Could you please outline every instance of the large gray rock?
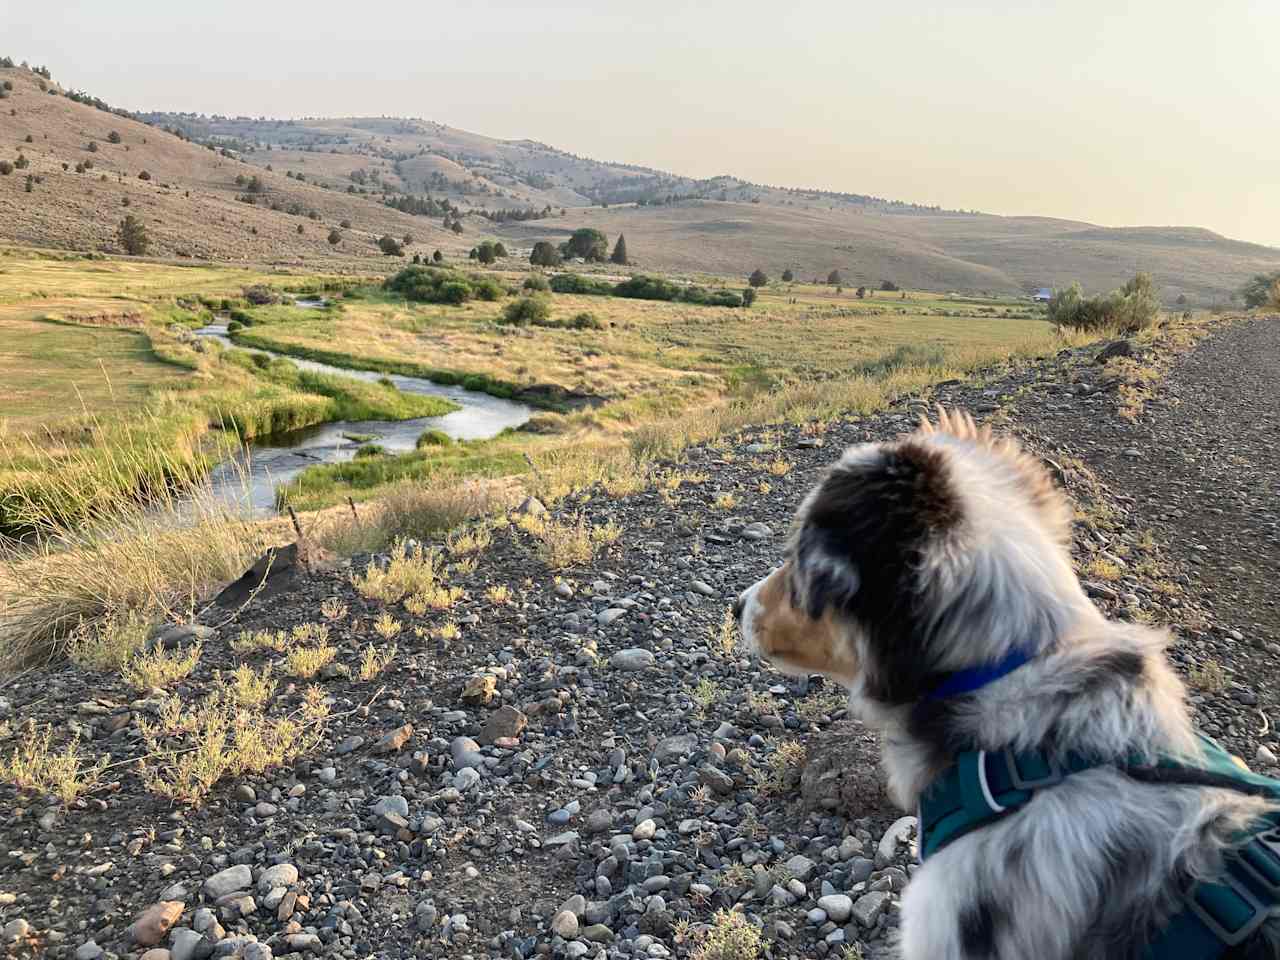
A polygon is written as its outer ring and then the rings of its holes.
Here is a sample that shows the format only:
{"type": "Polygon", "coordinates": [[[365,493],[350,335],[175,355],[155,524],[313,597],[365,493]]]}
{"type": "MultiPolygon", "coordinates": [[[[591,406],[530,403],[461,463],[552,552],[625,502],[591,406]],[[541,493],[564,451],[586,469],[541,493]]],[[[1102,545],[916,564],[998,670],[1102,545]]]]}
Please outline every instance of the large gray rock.
{"type": "Polygon", "coordinates": [[[873,927],[887,908],[890,894],[884,891],[873,891],[862,896],[853,904],[852,915],[859,925],[865,928],[873,927]]]}
{"type": "Polygon", "coordinates": [[[203,892],[208,899],[215,900],[234,892],[248,889],[252,884],[252,875],[249,866],[244,864],[238,864],[227,868],[207,878],[203,886],[203,892]]]}
{"type": "Polygon", "coordinates": [[[637,672],[653,666],[656,658],[652,652],[643,648],[629,648],[616,652],[610,659],[611,668],[625,672],[637,672]]]}
{"type": "Polygon", "coordinates": [[[287,887],[297,882],[299,877],[297,867],[290,863],[281,863],[270,867],[263,871],[258,880],[258,890],[264,894],[276,888],[287,887]]]}

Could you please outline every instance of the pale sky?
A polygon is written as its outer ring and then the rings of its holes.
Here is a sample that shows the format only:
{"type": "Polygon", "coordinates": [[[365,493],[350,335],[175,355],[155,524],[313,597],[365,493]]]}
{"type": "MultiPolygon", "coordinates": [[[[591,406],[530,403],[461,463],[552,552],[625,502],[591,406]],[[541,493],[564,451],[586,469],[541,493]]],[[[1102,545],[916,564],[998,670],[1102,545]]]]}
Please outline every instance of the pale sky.
{"type": "Polygon", "coordinates": [[[535,139],[595,159],[632,162],[699,177],[727,173],[774,185],[821,187],[995,213],[1052,215],[1111,225],[1196,225],[1236,238],[1280,246],[1280,0],[1033,0],[853,2],[718,0],[616,3],[603,0],[342,3],[139,0],[28,3],[0,0],[0,54],[49,65],[56,79],[127,108],[273,116],[409,115],[492,136],[535,139]]]}

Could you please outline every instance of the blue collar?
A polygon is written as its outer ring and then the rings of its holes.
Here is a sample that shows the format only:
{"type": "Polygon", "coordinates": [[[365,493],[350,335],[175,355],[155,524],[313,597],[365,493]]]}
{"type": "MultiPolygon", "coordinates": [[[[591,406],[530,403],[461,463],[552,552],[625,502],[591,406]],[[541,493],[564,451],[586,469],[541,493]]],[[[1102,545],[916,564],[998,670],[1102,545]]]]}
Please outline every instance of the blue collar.
{"type": "Polygon", "coordinates": [[[957,671],[947,675],[946,679],[924,696],[923,702],[937,701],[975,691],[1006,676],[1024,665],[1032,659],[1032,653],[1015,649],[995,664],[985,665],[957,671]]]}

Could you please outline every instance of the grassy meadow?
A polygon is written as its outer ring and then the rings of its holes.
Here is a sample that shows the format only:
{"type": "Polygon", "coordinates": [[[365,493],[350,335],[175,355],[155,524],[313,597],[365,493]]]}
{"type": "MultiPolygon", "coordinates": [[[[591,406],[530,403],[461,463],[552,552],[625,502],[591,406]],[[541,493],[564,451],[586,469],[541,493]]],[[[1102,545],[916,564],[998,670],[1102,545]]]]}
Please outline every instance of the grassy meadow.
{"type": "Polygon", "coordinates": [[[534,400],[539,408],[526,428],[472,443],[425,438],[416,451],[396,457],[372,448],[348,463],[311,467],[278,491],[279,502],[298,508],[338,551],[379,548],[397,535],[427,535],[528,492],[550,502],[597,483],[615,496],[672,479],[669,464],[689,444],[730,435],[746,425],[823,420],[875,411],[904,393],[1061,347],[1063,341],[1030,303],[1012,300],[878,292],[864,299],[823,285],[771,284],[749,310],[607,296],[549,294],[551,326],[515,326],[502,320],[528,271],[490,271],[509,295],[457,305],[410,303],[388,293],[377,282],[236,268],[119,261],[8,249],[0,251],[0,369],[6,383],[0,408],[0,532],[28,538],[0,545],[0,661],[48,655],[83,630],[115,630],[142,617],[176,616],[174,603],[191,610],[204,589],[229,575],[265,543],[289,536],[278,521],[249,522],[216,504],[180,507],[171,493],[181,484],[195,484],[234,436],[248,437],[324,421],[397,419],[437,415],[449,407],[439,398],[405,394],[384,383],[315,374],[250,351],[255,347],[364,369],[412,374],[534,400]],[[250,305],[242,296],[249,284],[266,284],[278,291],[330,293],[329,309],[250,305]],[[239,320],[231,350],[194,338],[191,331],[227,309],[239,320]],[[357,517],[331,507],[348,499],[364,503],[357,517]],[[593,320],[576,328],[555,325],[584,315],[593,320]]]}

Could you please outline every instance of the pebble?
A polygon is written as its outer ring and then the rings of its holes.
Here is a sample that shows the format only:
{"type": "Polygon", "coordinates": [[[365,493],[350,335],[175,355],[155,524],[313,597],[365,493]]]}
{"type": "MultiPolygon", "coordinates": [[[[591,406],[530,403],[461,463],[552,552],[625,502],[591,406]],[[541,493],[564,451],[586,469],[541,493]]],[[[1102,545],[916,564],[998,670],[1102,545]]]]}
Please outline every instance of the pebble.
{"type": "Polygon", "coordinates": [[[854,904],[852,898],[844,894],[833,894],[818,898],[817,904],[820,909],[834,922],[841,924],[845,923],[852,914],[854,904]]]}
{"type": "Polygon", "coordinates": [[[852,906],[852,916],[861,927],[868,928],[873,927],[887,907],[890,895],[886,892],[880,891],[875,891],[862,895],[852,906]]]}
{"type": "Polygon", "coordinates": [[[634,672],[646,669],[654,665],[656,661],[655,655],[651,651],[641,648],[628,648],[616,652],[610,659],[610,666],[617,670],[625,672],[634,672]]]}
{"type": "Polygon", "coordinates": [[[637,823],[632,832],[632,838],[638,841],[645,840],[652,840],[656,833],[657,827],[655,821],[651,818],[647,818],[637,823]]]}
{"type": "Polygon", "coordinates": [[[1275,753],[1271,749],[1264,745],[1259,745],[1256,752],[1255,757],[1256,762],[1264,766],[1275,766],[1277,763],[1277,758],[1275,753]]]}
{"type": "Polygon", "coordinates": [[[565,939],[573,939],[578,935],[579,927],[578,917],[571,910],[560,910],[551,921],[551,928],[553,932],[565,939]]]}
{"type": "Polygon", "coordinates": [[[234,892],[247,889],[251,886],[252,876],[249,866],[243,864],[239,864],[227,868],[207,878],[203,886],[203,892],[208,899],[215,900],[234,892]]]}
{"type": "Polygon", "coordinates": [[[276,888],[290,886],[298,882],[299,876],[298,868],[290,863],[281,863],[272,866],[263,871],[258,880],[258,890],[262,893],[266,893],[276,888]]]}
{"type": "Polygon", "coordinates": [[[80,945],[75,951],[75,960],[99,960],[105,955],[105,951],[92,939],[80,945]]]}

